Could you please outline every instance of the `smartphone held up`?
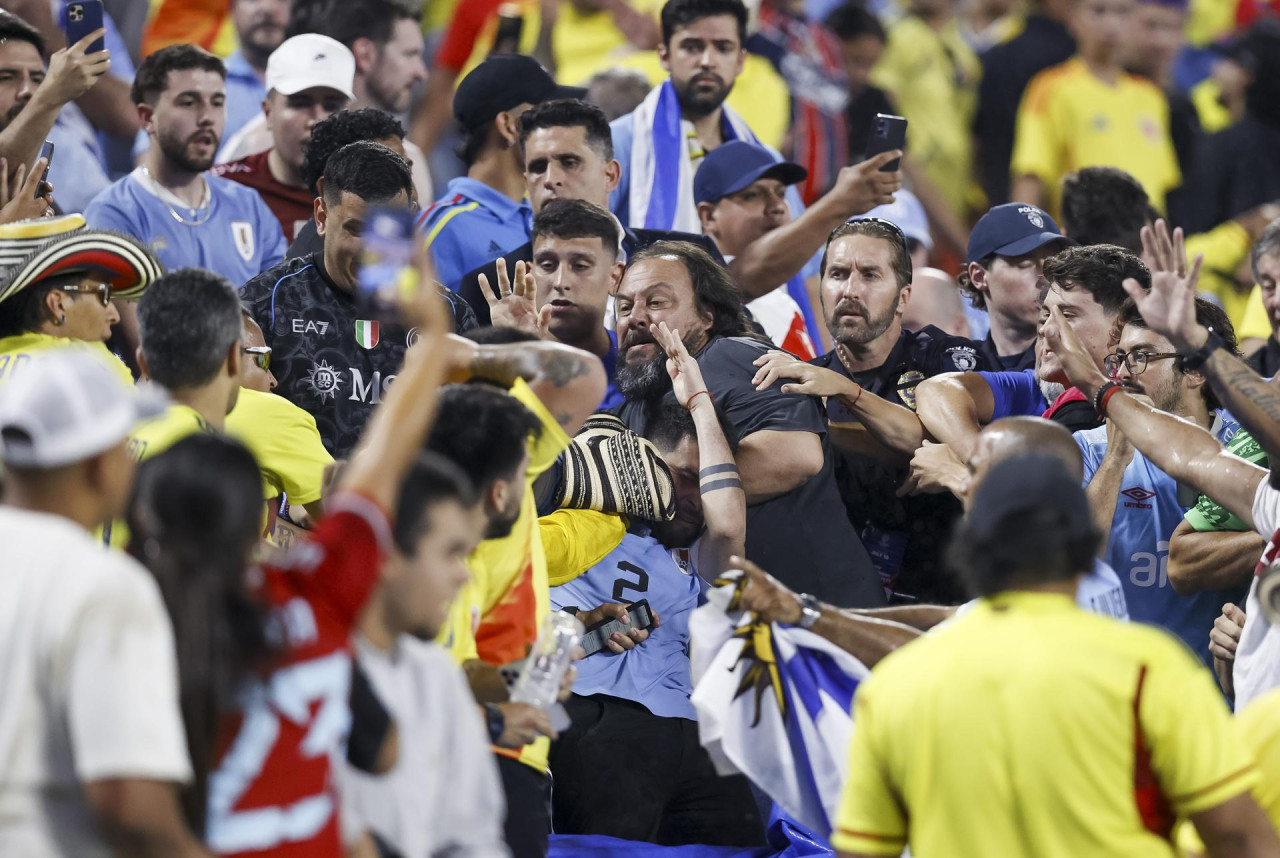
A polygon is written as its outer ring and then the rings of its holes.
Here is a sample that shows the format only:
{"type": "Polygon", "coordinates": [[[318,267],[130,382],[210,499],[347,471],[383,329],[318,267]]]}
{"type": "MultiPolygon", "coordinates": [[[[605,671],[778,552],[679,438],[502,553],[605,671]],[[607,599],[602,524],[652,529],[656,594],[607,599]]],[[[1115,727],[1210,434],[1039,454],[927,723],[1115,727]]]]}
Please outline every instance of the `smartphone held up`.
{"type": "Polygon", "coordinates": [[[419,286],[419,275],[414,263],[415,243],[418,239],[414,226],[414,213],[406,209],[380,207],[371,209],[365,222],[360,266],[358,271],[355,297],[358,310],[363,317],[371,320],[392,322],[399,320],[399,307],[413,298],[419,286]]]}
{"type": "MultiPolygon", "coordinates": [[[[61,24],[69,46],[75,44],[90,34],[104,27],[104,14],[102,0],[74,0],[63,7],[61,24]]],[[[105,50],[105,40],[100,37],[90,44],[85,53],[93,53],[105,50]]]]}

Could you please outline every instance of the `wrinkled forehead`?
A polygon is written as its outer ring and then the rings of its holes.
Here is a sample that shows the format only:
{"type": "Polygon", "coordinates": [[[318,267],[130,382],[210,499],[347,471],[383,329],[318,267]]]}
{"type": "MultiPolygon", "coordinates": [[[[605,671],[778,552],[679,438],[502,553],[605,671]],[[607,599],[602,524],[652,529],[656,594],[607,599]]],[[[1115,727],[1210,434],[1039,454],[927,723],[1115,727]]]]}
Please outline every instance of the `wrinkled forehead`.
{"type": "Polygon", "coordinates": [[[653,257],[643,259],[632,264],[627,268],[617,294],[619,298],[629,298],[633,300],[645,294],[653,292],[662,292],[677,298],[692,300],[693,296],[692,282],[688,272],[680,261],[672,257],[653,257]]]}

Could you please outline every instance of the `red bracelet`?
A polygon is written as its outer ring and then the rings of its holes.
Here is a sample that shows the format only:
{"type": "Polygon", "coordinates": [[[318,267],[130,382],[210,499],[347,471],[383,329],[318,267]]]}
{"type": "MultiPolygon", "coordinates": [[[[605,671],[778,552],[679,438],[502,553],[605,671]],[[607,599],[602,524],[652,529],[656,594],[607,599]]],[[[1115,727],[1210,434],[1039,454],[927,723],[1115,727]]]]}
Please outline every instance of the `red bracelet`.
{"type": "Polygon", "coordinates": [[[863,386],[859,383],[855,381],[854,383],[858,386],[858,391],[853,401],[850,405],[849,408],[855,407],[861,396],[864,390],[863,386]]]}
{"type": "Polygon", "coordinates": [[[1105,418],[1109,400],[1113,396],[1123,390],[1122,386],[1117,385],[1106,390],[1102,395],[1100,399],[1098,411],[1100,416],[1105,418]]]}
{"type": "Polygon", "coordinates": [[[691,412],[693,405],[693,400],[699,395],[707,395],[709,400],[714,408],[714,401],[708,390],[704,389],[695,393],[689,397],[687,407],[691,412]]]}

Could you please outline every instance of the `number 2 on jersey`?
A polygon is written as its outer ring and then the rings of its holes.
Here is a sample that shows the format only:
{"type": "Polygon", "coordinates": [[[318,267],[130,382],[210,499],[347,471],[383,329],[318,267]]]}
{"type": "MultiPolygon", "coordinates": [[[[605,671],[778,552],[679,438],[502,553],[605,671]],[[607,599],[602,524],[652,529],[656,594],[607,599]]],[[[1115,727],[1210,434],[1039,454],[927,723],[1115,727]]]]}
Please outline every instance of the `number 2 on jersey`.
{"type": "Polygon", "coordinates": [[[634,582],[626,578],[621,577],[615,580],[611,598],[618,602],[625,602],[636,601],[633,599],[627,599],[624,595],[625,591],[630,590],[643,595],[648,591],[649,575],[645,570],[627,561],[620,561],[618,565],[619,570],[636,577],[634,582]]]}

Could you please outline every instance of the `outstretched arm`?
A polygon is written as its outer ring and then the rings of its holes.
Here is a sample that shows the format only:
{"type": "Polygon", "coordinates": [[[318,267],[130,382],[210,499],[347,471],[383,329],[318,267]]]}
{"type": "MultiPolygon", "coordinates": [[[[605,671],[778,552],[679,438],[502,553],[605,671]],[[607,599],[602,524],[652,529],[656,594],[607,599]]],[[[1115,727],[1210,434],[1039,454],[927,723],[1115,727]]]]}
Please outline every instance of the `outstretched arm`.
{"type": "Polygon", "coordinates": [[[992,420],[995,409],[995,397],[989,384],[980,374],[972,372],[945,373],[923,381],[916,388],[917,417],[924,428],[934,439],[949,446],[961,460],[967,462],[972,455],[981,428],[992,420]]]}
{"type": "Polygon", "coordinates": [[[480,345],[461,337],[450,335],[451,359],[450,381],[464,381],[473,378],[484,379],[508,388],[518,379],[523,379],[555,418],[567,434],[572,435],[599,406],[606,389],[605,373],[599,358],[587,352],[554,342],[520,343],[505,345],[480,345]]]}
{"type": "Polygon", "coordinates": [[[709,558],[699,570],[706,577],[718,576],[728,566],[730,557],[745,553],[746,498],[742,481],[732,451],[721,427],[716,410],[696,360],[689,354],[680,337],[680,331],[668,329],[665,323],[659,323],[655,337],[668,355],[666,366],[678,403],[689,411],[695,424],[699,453],[698,480],[706,529],[702,554],[709,558]]]}

